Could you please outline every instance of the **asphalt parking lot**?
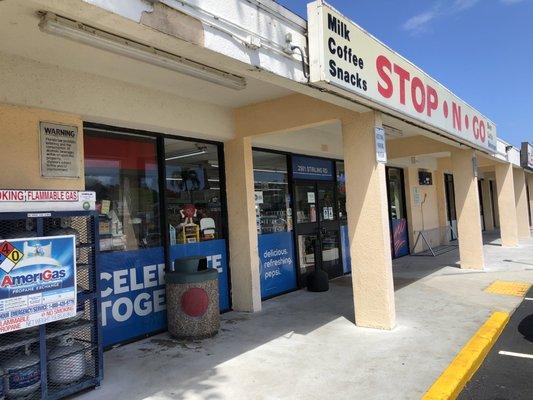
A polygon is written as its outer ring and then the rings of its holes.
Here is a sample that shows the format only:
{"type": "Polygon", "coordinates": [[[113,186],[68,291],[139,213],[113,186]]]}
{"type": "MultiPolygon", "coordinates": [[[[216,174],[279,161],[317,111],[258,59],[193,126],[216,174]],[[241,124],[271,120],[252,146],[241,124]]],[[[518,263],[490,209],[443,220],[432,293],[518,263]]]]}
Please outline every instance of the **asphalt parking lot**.
{"type": "Polygon", "coordinates": [[[523,301],[512,315],[508,324],[486,358],[482,365],[457,399],[464,400],[510,400],[533,399],[533,286],[528,292],[523,301]]]}

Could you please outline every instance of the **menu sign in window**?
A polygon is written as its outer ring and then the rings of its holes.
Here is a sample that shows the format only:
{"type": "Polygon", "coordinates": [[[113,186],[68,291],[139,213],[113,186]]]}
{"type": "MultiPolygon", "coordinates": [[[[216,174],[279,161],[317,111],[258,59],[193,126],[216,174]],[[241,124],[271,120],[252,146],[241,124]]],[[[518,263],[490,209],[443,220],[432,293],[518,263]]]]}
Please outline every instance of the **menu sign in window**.
{"type": "Polygon", "coordinates": [[[40,122],[40,129],[41,167],[41,176],[51,178],[79,178],[78,127],[72,126],[44,122],[40,122]]]}

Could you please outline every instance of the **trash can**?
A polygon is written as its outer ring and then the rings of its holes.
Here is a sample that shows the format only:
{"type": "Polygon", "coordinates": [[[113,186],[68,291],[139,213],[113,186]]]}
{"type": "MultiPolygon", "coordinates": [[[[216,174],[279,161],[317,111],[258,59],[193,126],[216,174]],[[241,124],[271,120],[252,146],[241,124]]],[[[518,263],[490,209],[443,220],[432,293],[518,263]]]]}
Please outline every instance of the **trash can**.
{"type": "Polygon", "coordinates": [[[165,273],[168,330],[172,336],[181,339],[199,339],[213,336],[218,332],[220,324],[218,281],[218,269],[207,268],[207,261],[205,257],[188,257],[175,260],[174,265],[174,271],[165,273]]]}

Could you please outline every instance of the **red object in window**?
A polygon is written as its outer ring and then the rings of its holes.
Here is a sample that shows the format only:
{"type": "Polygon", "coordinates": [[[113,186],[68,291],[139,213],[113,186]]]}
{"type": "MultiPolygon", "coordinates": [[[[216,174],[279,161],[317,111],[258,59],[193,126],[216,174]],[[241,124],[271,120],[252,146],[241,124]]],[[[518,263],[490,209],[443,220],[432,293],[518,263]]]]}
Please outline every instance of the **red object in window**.
{"type": "Polygon", "coordinates": [[[200,317],[204,315],[207,311],[209,303],[209,299],[207,294],[205,290],[201,288],[189,288],[181,297],[181,308],[185,314],[191,317],[200,317]]]}
{"type": "Polygon", "coordinates": [[[118,161],[120,169],[141,170],[156,170],[157,166],[155,142],[148,140],[143,140],[132,138],[115,138],[96,136],[86,134],[84,137],[85,166],[99,168],[112,167],[116,168],[118,161]]]}

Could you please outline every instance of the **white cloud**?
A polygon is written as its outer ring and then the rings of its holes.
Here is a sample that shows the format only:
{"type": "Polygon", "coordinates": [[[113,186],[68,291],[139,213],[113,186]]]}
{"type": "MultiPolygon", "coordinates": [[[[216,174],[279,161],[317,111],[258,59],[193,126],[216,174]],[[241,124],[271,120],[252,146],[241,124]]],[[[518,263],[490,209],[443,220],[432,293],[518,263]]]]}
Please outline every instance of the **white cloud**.
{"type": "Polygon", "coordinates": [[[468,9],[472,7],[477,3],[480,1],[478,0],[455,0],[453,7],[456,11],[460,11],[468,9]]]}
{"type": "MultiPolygon", "coordinates": [[[[428,29],[429,22],[441,17],[453,15],[474,7],[481,0],[455,0],[450,7],[444,7],[441,0],[433,4],[432,8],[424,12],[415,15],[407,20],[402,26],[403,29],[414,34],[422,32],[428,29]]],[[[524,0],[499,0],[506,2],[518,2],[524,0]]]]}
{"type": "Polygon", "coordinates": [[[439,14],[435,11],[429,11],[416,15],[408,19],[403,25],[403,29],[412,32],[419,32],[425,29],[428,23],[434,19],[439,14]]]}

